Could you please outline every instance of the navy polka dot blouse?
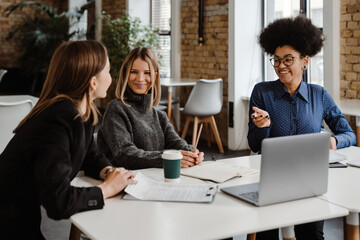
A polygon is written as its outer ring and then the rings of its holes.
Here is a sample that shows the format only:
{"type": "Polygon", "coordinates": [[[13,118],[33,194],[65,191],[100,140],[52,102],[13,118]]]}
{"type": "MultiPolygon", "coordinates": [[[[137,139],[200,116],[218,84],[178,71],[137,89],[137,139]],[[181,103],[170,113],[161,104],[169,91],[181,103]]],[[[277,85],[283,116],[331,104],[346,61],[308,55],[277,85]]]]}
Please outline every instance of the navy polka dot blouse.
{"type": "Polygon", "coordinates": [[[250,99],[249,120],[248,142],[250,147],[253,152],[259,152],[261,149],[261,142],[264,138],[293,135],[320,132],[322,120],[324,120],[334,134],[337,141],[337,148],[343,148],[356,144],[356,137],[354,132],[331,97],[325,89],[321,86],[302,82],[299,88],[292,98],[289,93],[281,81],[277,81],[263,82],[257,84],[254,88],[250,99]],[[267,128],[258,128],[252,121],[250,116],[254,112],[252,109],[253,105],[268,112],[271,120],[271,126],[267,128]]]}

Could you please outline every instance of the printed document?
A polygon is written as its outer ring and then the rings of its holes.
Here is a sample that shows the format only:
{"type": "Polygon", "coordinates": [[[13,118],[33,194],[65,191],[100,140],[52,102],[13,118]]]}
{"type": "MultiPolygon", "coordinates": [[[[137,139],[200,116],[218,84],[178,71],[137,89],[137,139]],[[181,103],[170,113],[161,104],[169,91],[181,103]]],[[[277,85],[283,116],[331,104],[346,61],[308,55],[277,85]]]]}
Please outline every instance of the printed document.
{"type": "MultiPolygon", "coordinates": [[[[138,183],[129,185],[125,188],[125,192],[129,194],[137,199],[144,200],[173,201],[186,202],[212,202],[216,194],[218,189],[217,185],[212,183],[196,184],[192,184],[170,183],[157,181],[145,175],[138,171],[134,179],[138,183]]],[[[124,196],[124,199],[132,199],[127,196],[124,196]]]]}
{"type": "Polygon", "coordinates": [[[335,151],[330,149],[329,156],[329,163],[333,163],[338,162],[345,160],[346,160],[346,156],[335,151]]]}

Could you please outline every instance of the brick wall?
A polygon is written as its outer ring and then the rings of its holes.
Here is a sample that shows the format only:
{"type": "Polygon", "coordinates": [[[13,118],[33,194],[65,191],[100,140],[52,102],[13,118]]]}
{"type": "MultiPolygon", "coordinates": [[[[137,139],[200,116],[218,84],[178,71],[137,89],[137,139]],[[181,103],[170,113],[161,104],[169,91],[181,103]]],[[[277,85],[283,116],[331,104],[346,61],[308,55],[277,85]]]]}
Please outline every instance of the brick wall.
{"type": "MultiPolygon", "coordinates": [[[[13,4],[21,2],[21,0],[1,0],[0,3],[0,63],[0,68],[13,68],[18,67],[18,59],[20,55],[20,49],[16,48],[16,43],[13,39],[11,40],[7,40],[5,39],[7,35],[14,25],[21,22],[22,16],[21,12],[17,10],[17,12],[14,12],[7,18],[3,12],[4,9],[13,4]]],[[[58,9],[58,12],[66,11],[67,7],[67,1],[45,0],[42,1],[38,0],[34,2],[40,2],[58,9]]],[[[27,7],[25,11],[31,11],[31,8],[27,7]]]]}
{"type": "Polygon", "coordinates": [[[106,13],[111,15],[113,17],[111,18],[119,17],[121,16],[123,11],[126,10],[126,0],[103,0],[102,3],[102,10],[105,11],[106,11],[106,13]]]}
{"type": "Polygon", "coordinates": [[[352,98],[360,98],[360,29],[360,0],[341,0],[341,16],[340,23],[341,39],[340,62],[341,60],[340,69],[340,94],[341,98],[351,99],[352,98]]]}
{"type": "Polygon", "coordinates": [[[216,120],[223,144],[227,146],[228,130],[228,96],[227,92],[228,86],[228,0],[208,0],[204,1],[204,38],[205,44],[201,46],[198,43],[198,7],[199,1],[187,0],[183,0],[181,8],[181,77],[198,78],[212,79],[219,78],[223,78],[223,108],[220,114],[216,115],[216,120]]]}
{"type": "MultiPolygon", "coordinates": [[[[20,55],[20,50],[16,46],[16,42],[13,40],[7,40],[5,39],[7,35],[14,25],[20,22],[22,18],[22,15],[20,11],[14,12],[7,18],[3,12],[5,8],[11,5],[23,1],[21,0],[1,0],[0,3],[0,64],[0,68],[14,68],[18,67],[18,59],[20,55]]],[[[122,10],[126,10],[126,0],[103,0],[103,9],[113,16],[113,17],[121,15],[122,10]]],[[[55,0],[33,0],[33,1],[42,3],[49,6],[56,8],[58,13],[68,10],[68,0],[61,1],[55,0]]],[[[31,11],[30,8],[25,8],[23,9],[30,9],[26,11],[31,11]]]]}

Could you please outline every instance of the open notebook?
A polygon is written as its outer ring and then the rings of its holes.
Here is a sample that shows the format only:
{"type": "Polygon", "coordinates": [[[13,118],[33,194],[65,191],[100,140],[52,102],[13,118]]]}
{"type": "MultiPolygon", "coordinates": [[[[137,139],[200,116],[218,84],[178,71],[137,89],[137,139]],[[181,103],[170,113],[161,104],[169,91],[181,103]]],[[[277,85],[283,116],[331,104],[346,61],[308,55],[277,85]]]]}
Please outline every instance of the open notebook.
{"type": "Polygon", "coordinates": [[[201,165],[196,166],[189,168],[181,168],[181,175],[192,177],[204,180],[209,180],[218,183],[222,183],[230,179],[237,177],[241,177],[252,174],[258,173],[260,171],[252,169],[243,167],[236,164],[232,164],[220,161],[214,162],[205,162],[201,165]]]}

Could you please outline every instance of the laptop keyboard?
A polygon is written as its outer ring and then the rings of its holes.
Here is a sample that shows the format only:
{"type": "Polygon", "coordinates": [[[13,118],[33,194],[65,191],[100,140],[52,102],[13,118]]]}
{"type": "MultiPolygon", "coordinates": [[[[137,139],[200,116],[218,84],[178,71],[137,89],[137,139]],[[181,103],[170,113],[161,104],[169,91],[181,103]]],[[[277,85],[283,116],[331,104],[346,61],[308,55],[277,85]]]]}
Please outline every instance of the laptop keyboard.
{"type": "Polygon", "coordinates": [[[251,192],[239,194],[241,196],[244,198],[248,199],[254,202],[258,202],[258,193],[256,190],[255,192],[251,192]]]}

